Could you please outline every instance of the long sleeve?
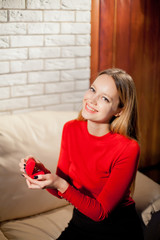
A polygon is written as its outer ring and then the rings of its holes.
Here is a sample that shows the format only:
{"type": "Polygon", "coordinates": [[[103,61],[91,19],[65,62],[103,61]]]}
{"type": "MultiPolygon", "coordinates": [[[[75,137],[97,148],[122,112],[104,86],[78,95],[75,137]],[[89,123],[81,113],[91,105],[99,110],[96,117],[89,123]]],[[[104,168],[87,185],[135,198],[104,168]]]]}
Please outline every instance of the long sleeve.
{"type": "Polygon", "coordinates": [[[63,194],[58,192],[59,196],[64,198],[77,208],[81,212],[90,218],[95,221],[100,221],[107,217],[116,207],[128,205],[134,202],[130,196],[130,186],[135,176],[138,164],[140,149],[137,142],[120,135],[111,133],[101,138],[90,136],[86,132],[86,125],[78,126],[78,123],[74,122],[74,124],[67,124],[64,129],[62,137],[61,151],[57,170],[57,174],[68,181],[70,185],[63,194]]]}
{"type": "Polygon", "coordinates": [[[115,208],[122,199],[126,193],[130,186],[134,178],[137,168],[138,161],[139,157],[139,148],[138,144],[134,144],[134,146],[127,146],[125,151],[119,160],[115,162],[111,173],[109,179],[96,199],[85,195],[78,190],[71,186],[70,185],[64,194],[59,193],[59,195],[66,199],[71,203],[81,212],[95,221],[100,221],[107,217],[110,212],[115,208]]]}

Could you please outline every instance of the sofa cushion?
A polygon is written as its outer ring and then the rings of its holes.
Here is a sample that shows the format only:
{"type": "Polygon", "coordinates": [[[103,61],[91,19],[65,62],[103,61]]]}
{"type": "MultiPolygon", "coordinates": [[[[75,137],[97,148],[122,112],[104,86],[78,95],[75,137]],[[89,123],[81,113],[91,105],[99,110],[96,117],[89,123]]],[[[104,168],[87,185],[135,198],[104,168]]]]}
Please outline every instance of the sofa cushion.
{"type": "Polygon", "coordinates": [[[1,230],[6,237],[7,239],[18,240],[52,240],[57,239],[57,238],[67,225],[70,219],[71,219],[73,207],[70,205],[68,205],[63,207],[49,211],[49,212],[27,218],[15,220],[13,221],[7,221],[1,224],[1,230]]]}
{"type": "Polygon", "coordinates": [[[3,240],[7,240],[7,239],[4,235],[0,229],[0,239],[3,240]]]}
{"type": "Polygon", "coordinates": [[[0,116],[0,191],[1,195],[0,200],[0,221],[24,217],[48,211],[67,204],[66,200],[61,200],[51,195],[45,190],[32,190],[28,189],[24,178],[20,175],[19,164],[20,159],[28,155],[32,155],[44,163],[47,168],[55,173],[59,153],[62,129],[65,122],[78,116],[76,112],[62,112],[44,111],[40,112],[32,112],[20,115],[4,116],[0,116]]]}

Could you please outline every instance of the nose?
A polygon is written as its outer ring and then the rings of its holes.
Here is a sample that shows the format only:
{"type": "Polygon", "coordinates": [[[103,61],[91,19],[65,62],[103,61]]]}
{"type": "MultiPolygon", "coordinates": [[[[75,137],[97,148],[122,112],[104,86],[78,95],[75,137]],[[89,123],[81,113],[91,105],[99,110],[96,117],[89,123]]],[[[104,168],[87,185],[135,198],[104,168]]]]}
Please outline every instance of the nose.
{"type": "Polygon", "coordinates": [[[94,95],[92,95],[91,99],[90,97],[90,101],[93,105],[97,105],[98,97],[95,93],[94,95]]]}

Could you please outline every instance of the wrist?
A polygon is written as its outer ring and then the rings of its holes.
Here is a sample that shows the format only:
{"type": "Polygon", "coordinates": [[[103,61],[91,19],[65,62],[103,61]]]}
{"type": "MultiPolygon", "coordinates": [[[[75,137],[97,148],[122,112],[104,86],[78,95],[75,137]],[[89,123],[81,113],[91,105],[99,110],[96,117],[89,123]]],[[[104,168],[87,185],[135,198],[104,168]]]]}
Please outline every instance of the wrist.
{"type": "Polygon", "coordinates": [[[57,182],[56,180],[57,184],[56,182],[57,188],[57,190],[63,194],[67,189],[69,185],[67,181],[62,178],[57,176],[57,182]]]}

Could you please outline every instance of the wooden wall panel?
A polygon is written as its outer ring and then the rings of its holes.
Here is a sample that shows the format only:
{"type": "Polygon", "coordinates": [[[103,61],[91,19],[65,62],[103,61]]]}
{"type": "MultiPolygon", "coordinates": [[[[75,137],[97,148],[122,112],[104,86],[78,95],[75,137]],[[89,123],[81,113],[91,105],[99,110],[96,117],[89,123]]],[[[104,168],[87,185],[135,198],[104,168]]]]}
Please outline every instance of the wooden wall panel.
{"type": "MultiPolygon", "coordinates": [[[[137,86],[138,86],[138,95],[139,99],[141,123],[142,141],[142,155],[145,161],[145,165],[154,164],[160,162],[160,130],[159,126],[160,114],[160,101],[159,97],[160,91],[160,57],[159,53],[160,45],[160,1],[154,1],[146,0],[143,4],[141,3],[142,10],[144,14],[144,20],[143,37],[143,53],[141,57],[142,61],[141,68],[141,79],[139,79],[137,86]],[[142,91],[139,91],[140,86],[142,91]]],[[[138,72],[135,73],[138,75],[138,72]]]]}
{"type": "Polygon", "coordinates": [[[92,83],[97,76],[99,69],[99,29],[100,11],[100,1],[98,0],[93,0],[92,2],[92,6],[91,23],[91,57],[91,75],[90,82],[92,83]]]}
{"type": "Polygon", "coordinates": [[[100,43],[99,50],[99,65],[98,67],[99,71],[112,67],[113,63],[114,55],[115,51],[114,50],[114,40],[113,42],[114,36],[114,27],[115,27],[114,23],[115,17],[114,19],[115,9],[115,2],[112,0],[106,0],[108,1],[102,0],[100,6],[100,28],[99,45],[100,43]]]}
{"type": "Polygon", "coordinates": [[[131,0],[126,0],[128,1],[117,1],[117,7],[116,30],[116,44],[115,55],[116,55],[115,59],[115,63],[116,67],[117,67],[128,70],[129,72],[130,66],[130,54],[131,34],[131,7],[130,9],[131,0]]]}
{"type": "Polygon", "coordinates": [[[141,136],[141,162],[140,166],[144,167],[160,163],[160,130],[159,126],[160,120],[160,43],[160,1],[144,0],[101,0],[99,10],[99,32],[97,31],[99,35],[99,55],[97,65],[97,71],[100,71],[106,68],[113,67],[118,67],[127,71],[133,78],[136,84],[139,107],[140,128],[141,136]]]}

